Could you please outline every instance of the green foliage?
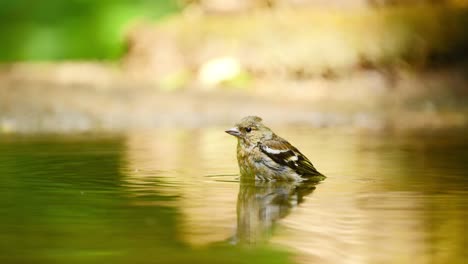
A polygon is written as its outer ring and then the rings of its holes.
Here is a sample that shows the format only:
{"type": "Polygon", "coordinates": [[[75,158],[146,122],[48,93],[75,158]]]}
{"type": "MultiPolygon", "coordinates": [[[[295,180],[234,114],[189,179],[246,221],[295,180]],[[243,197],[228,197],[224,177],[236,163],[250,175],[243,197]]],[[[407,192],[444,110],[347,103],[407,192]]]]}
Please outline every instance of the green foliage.
{"type": "Polygon", "coordinates": [[[124,49],[124,34],[134,19],[159,19],[168,14],[178,11],[178,7],[175,0],[101,0],[97,1],[91,0],[45,0],[41,1],[31,0],[0,0],[0,61],[84,59],[114,59],[119,57],[124,49]]]}

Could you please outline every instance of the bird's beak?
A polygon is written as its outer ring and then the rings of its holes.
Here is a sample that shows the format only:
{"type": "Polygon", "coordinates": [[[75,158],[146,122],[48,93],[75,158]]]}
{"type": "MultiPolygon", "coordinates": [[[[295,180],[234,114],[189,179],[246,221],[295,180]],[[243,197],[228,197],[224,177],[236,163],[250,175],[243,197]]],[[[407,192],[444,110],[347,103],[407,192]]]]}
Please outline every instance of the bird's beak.
{"type": "Polygon", "coordinates": [[[240,137],[241,135],[241,134],[238,128],[236,127],[232,127],[234,128],[231,128],[225,131],[227,133],[236,137],[240,137]]]}

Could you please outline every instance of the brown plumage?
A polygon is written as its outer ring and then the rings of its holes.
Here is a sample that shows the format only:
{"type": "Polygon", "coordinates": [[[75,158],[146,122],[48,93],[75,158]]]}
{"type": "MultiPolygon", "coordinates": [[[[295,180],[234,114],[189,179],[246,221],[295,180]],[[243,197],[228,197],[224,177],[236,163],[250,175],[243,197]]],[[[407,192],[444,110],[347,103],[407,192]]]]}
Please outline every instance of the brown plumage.
{"type": "Polygon", "coordinates": [[[301,152],[287,141],[273,133],[270,129],[263,124],[261,117],[249,116],[244,118],[232,128],[226,131],[228,133],[238,138],[237,153],[237,157],[240,169],[242,179],[271,180],[304,181],[302,180],[321,180],[325,178],[320,172],[318,172],[308,158],[304,156],[301,152]]]}

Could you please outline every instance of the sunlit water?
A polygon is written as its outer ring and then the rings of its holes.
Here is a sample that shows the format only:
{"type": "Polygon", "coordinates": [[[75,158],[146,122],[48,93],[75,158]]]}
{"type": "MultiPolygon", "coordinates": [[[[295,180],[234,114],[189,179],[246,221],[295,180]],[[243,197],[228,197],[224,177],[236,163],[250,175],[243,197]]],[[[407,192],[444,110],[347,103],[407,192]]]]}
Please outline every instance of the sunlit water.
{"type": "Polygon", "coordinates": [[[329,178],[315,186],[297,186],[281,183],[257,184],[239,184],[235,154],[235,139],[224,133],[222,127],[196,130],[166,129],[131,133],[126,135],[33,136],[1,136],[0,141],[0,263],[373,263],[464,263],[467,257],[468,161],[468,142],[462,134],[412,136],[374,135],[304,128],[278,129],[279,134],[287,138],[312,160],[316,167],[329,178]]]}

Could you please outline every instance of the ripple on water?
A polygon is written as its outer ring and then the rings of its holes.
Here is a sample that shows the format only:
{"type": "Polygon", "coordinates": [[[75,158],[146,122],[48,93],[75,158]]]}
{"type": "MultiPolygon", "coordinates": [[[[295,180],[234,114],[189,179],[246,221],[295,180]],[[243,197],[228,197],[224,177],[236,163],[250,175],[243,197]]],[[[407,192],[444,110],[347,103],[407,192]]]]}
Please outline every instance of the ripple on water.
{"type": "MultiPolygon", "coordinates": [[[[215,245],[229,241],[250,246],[274,244],[295,254],[294,260],[305,263],[457,263],[463,257],[468,203],[467,178],[468,162],[465,142],[457,139],[443,140],[435,136],[429,139],[400,136],[362,135],[310,129],[285,128],[279,132],[301,149],[328,178],[318,185],[299,188],[291,184],[271,183],[239,183],[234,141],[217,128],[195,130],[160,130],[147,133],[133,132],[118,138],[27,139],[0,141],[0,212],[0,228],[1,245],[7,252],[15,252],[19,244],[30,260],[42,260],[43,252],[68,252],[59,262],[86,262],[79,252],[125,252],[131,260],[140,260],[142,256],[160,256],[165,254],[161,248],[182,255],[192,246],[203,245],[209,257],[220,250],[215,245]]],[[[205,262],[214,264],[218,260],[207,257],[205,262]]],[[[21,254],[12,255],[13,260],[21,260],[21,254]]]]}

